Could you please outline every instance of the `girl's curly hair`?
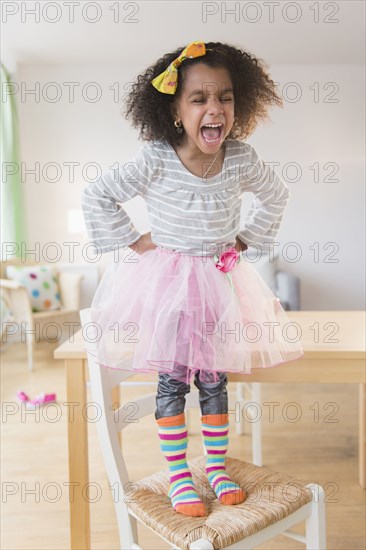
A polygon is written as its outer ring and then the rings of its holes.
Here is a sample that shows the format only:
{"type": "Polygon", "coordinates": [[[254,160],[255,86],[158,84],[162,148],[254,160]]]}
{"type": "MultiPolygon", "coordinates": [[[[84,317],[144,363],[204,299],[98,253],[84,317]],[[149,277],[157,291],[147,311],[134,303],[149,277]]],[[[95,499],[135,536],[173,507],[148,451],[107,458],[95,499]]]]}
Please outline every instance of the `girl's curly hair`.
{"type": "Polygon", "coordinates": [[[151,81],[168,67],[171,62],[179,56],[185,46],[163,56],[153,65],[148,67],[144,74],[138,76],[125,100],[125,118],[132,118],[132,127],[140,127],[139,137],[143,140],[164,140],[173,145],[179,145],[184,138],[185,132],[178,134],[174,123],[172,111],[173,104],[180,96],[185,81],[184,77],[190,66],[200,62],[212,67],[223,67],[228,70],[233,84],[234,94],[234,124],[226,139],[244,139],[252,133],[260,120],[269,118],[267,112],[267,106],[271,104],[283,105],[282,98],[276,94],[275,84],[264,68],[266,64],[262,59],[258,59],[250,54],[233,46],[219,42],[205,42],[206,49],[210,49],[205,55],[197,58],[186,58],[178,69],[178,82],[175,94],[164,94],[155,89],[151,81]]]}

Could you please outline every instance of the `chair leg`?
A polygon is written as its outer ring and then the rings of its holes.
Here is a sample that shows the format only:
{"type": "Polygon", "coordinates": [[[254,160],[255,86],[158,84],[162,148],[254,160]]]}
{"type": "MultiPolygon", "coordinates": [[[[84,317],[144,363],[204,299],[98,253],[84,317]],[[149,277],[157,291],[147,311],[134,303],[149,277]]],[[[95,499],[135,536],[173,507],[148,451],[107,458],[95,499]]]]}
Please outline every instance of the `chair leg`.
{"type": "Polygon", "coordinates": [[[136,550],[141,548],[138,543],[138,535],[137,522],[136,518],[130,515],[127,511],[125,505],[121,506],[118,506],[117,513],[118,524],[120,539],[120,550],[129,550],[136,549],[136,550]]]}
{"type": "Polygon", "coordinates": [[[252,423],[252,444],[253,464],[258,466],[262,466],[262,421],[261,392],[261,388],[260,383],[253,382],[252,385],[252,400],[257,406],[257,410],[259,410],[261,414],[260,413],[259,419],[252,423]]]}
{"type": "Polygon", "coordinates": [[[28,330],[26,336],[27,353],[28,359],[28,367],[30,372],[34,371],[33,370],[34,364],[34,354],[33,356],[34,351],[34,347],[33,336],[34,338],[33,330],[28,330]]]}
{"type": "Polygon", "coordinates": [[[306,550],[326,550],[326,529],[325,506],[324,499],[325,497],[323,488],[317,484],[312,484],[307,486],[313,491],[313,499],[311,507],[311,515],[306,520],[306,550]]]}

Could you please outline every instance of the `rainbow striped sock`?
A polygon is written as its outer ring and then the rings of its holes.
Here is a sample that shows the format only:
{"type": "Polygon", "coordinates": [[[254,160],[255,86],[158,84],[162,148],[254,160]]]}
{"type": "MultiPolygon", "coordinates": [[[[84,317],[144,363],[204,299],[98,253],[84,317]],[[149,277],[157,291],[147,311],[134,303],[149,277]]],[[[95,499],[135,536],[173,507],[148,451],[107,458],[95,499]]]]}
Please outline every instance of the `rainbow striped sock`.
{"type": "Polygon", "coordinates": [[[229,422],[228,413],[224,414],[219,414],[205,415],[201,417],[202,431],[205,447],[207,451],[206,462],[206,471],[208,478],[210,484],[222,504],[241,504],[246,498],[244,491],[230,479],[226,472],[225,465],[225,456],[227,451],[228,445],[229,422]]]}
{"type": "Polygon", "coordinates": [[[168,495],[171,500],[173,507],[176,511],[189,516],[204,516],[207,514],[205,505],[202,503],[194,486],[191,473],[186,462],[186,453],[188,441],[187,434],[184,412],[178,415],[157,419],[161,450],[168,461],[170,473],[170,485],[168,495]]]}

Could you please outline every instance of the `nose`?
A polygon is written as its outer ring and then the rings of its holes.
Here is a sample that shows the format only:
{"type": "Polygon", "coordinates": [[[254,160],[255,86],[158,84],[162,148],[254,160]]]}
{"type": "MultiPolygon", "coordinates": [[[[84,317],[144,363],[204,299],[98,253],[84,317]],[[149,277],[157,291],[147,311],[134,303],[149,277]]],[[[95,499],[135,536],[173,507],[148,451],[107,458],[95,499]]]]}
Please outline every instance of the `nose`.
{"type": "Polygon", "coordinates": [[[211,96],[208,100],[208,105],[207,110],[208,114],[216,115],[219,113],[223,113],[224,111],[223,107],[220,101],[217,97],[211,96]]]}

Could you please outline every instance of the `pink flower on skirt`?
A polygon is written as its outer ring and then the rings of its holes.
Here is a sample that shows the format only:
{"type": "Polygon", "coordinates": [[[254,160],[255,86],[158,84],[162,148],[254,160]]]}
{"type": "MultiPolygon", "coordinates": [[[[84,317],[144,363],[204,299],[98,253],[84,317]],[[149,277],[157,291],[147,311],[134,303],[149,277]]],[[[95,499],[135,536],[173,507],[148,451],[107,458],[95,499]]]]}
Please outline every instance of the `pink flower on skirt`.
{"type": "Polygon", "coordinates": [[[231,271],[234,267],[239,257],[239,254],[237,250],[233,247],[226,251],[221,254],[218,261],[216,263],[216,268],[223,272],[227,272],[231,271]]]}

